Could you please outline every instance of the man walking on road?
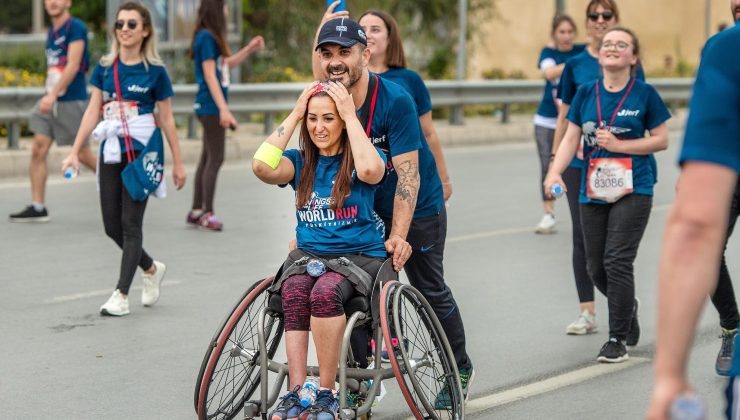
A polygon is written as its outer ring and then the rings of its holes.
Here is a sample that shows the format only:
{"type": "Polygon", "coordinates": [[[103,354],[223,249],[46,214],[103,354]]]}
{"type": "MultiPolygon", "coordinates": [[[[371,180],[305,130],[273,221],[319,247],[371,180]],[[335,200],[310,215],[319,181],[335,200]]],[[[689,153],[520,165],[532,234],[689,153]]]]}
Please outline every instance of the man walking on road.
{"type": "MultiPolygon", "coordinates": [[[[10,215],[10,222],[46,222],[50,220],[45,204],[45,189],[48,171],[47,158],[52,142],[56,141],[58,145],[72,145],[86,107],[87,97],[85,75],[89,66],[89,55],[87,45],[87,28],[82,21],[70,15],[71,0],[45,0],[44,5],[52,24],[47,37],[46,48],[47,67],[46,84],[46,93],[33,108],[29,120],[29,128],[34,134],[31,159],[29,170],[31,181],[32,203],[23,210],[10,215]]],[[[80,161],[94,171],[96,166],[96,157],[86,143],[79,153],[80,161]]]]}
{"type": "MultiPolygon", "coordinates": [[[[707,295],[715,290],[729,215],[730,203],[740,170],[740,57],[735,53],[740,45],[740,25],[716,35],[707,42],[695,83],[681,156],[682,172],[678,183],[676,199],[666,227],[660,264],[658,330],[654,389],[647,417],[651,420],[667,419],[670,404],[678,395],[691,391],[687,378],[687,360],[697,322],[707,295]]],[[[726,394],[728,401],[725,414],[728,419],[740,419],[737,394],[739,390],[737,359],[729,372],[731,376],[726,394]]],[[[735,21],[740,20],[740,0],[732,0],[731,5],[735,21]]]]}

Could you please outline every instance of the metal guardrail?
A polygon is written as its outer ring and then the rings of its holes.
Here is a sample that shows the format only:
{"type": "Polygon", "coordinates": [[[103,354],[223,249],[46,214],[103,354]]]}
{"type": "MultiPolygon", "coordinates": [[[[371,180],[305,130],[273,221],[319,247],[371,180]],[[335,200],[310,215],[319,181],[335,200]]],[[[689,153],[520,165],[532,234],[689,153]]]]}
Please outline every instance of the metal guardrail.
{"type": "MultiPolygon", "coordinates": [[[[487,104],[504,105],[502,117],[506,122],[508,105],[513,104],[539,103],[543,93],[543,82],[539,80],[510,80],[456,81],[438,80],[426,82],[435,108],[448,107],[452,108],[451,116],[462,115],[462,106],[487,104]]],[[[233,113],[260,113],[265,115],[265,133],[272,132],[275,114],[292,110],[296,99],[307,84],[304,83],[233,84],[229,89],[229,106],[233,113]]],[[[44,93],[43,88],[0,88],[0,122],[8,123],[9,148],[17,148],[21,122],[27,121],[29,113],[34,104],[44,93]]],[[[649,80],[665,101],[674,106],[680,101],[689,100],[693,79],[673,79],[663,78],[649,80]]],[[[197,91],[196,85],[174,85],[173,110],[175,115],[192,117],[193,113],[192,105],[197,91]]],[[[194,119],[190,118],[189,137],[193,137],[194,127],[194,119]]],[[[463,124],[460,119],[451,123],[463,124]]]]}

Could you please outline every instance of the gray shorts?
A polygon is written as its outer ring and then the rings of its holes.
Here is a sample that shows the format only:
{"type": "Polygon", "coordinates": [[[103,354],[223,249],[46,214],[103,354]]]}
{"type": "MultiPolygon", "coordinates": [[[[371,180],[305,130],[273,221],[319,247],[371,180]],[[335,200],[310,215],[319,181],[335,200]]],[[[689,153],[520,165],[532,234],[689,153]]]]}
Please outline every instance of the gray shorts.
{"type": "Polygon", "coordinates": [[[38,101],[31,111],[29,119],[29,129],[34,133],[49,137],[59,145],[72,145],[74,141],[87,105],[87,100],[78,100],[76,101],[65,101],[61,102],[57,101],[49,114],[41,113],[38,108],[39,104],[38,101]]]}

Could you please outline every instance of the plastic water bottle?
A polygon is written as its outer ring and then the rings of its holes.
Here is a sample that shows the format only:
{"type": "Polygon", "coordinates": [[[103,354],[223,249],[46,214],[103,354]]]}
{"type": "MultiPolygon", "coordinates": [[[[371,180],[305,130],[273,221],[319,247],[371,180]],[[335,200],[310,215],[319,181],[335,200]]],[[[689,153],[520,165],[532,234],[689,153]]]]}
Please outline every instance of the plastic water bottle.
{"type": "Polygon", "coordinates": [[[64,173],[64,178],[67,179],[72,179],[77,177],[79,173],[75,170],[74,166],[70,165],[66,169],[64,173]]]}
{"type": "Polygon", "coordinates": [[[552,184],[552,187],[550,187],[550,193],[553,197],[554,198],[558,198],[562,197],[565,192],[562,185],[558,184],[552,184]]]}
{"type": "Polygon", "coordinates": [[[679,396],[673,400],[670,410],[670,420],[706,420],[707,413],[707,409],[705,404],[701,397],[695,394],[688,393],[679,396]]]}
{"type": "Polygon", "coordinates": [[[301,406],[305,408],[310,406],[314,404],[319,388],[319,379],[310,375],[306,380],[303,386],[300,391],[299,397],[301,406]]]}

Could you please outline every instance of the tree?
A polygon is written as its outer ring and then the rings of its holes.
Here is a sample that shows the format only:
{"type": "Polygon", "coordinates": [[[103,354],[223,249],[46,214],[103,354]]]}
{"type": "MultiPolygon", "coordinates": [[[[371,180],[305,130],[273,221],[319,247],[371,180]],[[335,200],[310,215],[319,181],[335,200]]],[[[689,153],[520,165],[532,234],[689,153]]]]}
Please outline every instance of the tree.
{"type": "MultiPolygon", "coordinates": [[[[312,44],[317,26],[326,8],[326,0],[300,0],[301,7],[296,7],[294,2],[282,0],[242,0],[243,4],[245,38],[260,34],[266,38],[267,48],[244,69],[245,81],[286,81],[297,74],[310,78],[310,58],[312,44]],[[286,72],[286,68],[295,70],[286,72]]],[[[412,66],[437,78],[448,76],[450,67],[454,63],[457,26],[457,2],[449,0],[352,0],[347,2],[352,17],[357,18],[364,11],[371,8],[385,10],[394,16],[399,24],[406,53],[412,66]],[[428,67],[430,60],[434,66],[428,67]]],[[[469,13],[493,13],[492,0],[470,0],[469,13]]],[[[468,36],[475,29],[468,27],[468,36]]]]}

